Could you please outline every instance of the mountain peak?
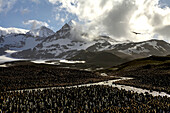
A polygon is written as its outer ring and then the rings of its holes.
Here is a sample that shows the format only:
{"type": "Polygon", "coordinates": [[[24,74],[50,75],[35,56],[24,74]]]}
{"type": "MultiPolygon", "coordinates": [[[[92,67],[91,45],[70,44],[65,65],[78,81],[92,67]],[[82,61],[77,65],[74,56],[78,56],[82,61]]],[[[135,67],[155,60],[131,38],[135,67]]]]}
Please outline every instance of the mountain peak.
{"type": "Polygon", "coordinates": [[[37,29],[33,29],[28,32],[28,34],[30,34],[34,36],[35,38],[36,36],[43,37],[47,37],[52,35],[55,33],[53,31],[45,26],[41,26],[41,27],[37,29]]]}
{"type": "Polygon", "coordinates": [[[76,25],[76,22],[74,20],[70,20],[68,23],[69,26],[72,27],[76,25]]]}
{"type": "Polygon", "coordinates": [[[50,29],[45,26],[41,26],[40,29],[50,29]]]}
{"type": "Polygon", "coordinates": [[[59,30],[70,30],[75,24],[76,26],[76,22],[74,20],[70,20],[69,22],[64,24],[62,28],[59,30]]]}
{"type": "Polygon", "coordinates": [[[70,30],[70,25],[67,23],[60,29],[65,30],[70,30]]]}
{"type": "Polygon", "coordinates": [[[67,23],[65,24],[64,25],[58,32],[57,30],[56,34],[58,34],[59,36],[63,36],[66,35],[69,31],[70,33],[71,28],[69,24],[67,23]]]}

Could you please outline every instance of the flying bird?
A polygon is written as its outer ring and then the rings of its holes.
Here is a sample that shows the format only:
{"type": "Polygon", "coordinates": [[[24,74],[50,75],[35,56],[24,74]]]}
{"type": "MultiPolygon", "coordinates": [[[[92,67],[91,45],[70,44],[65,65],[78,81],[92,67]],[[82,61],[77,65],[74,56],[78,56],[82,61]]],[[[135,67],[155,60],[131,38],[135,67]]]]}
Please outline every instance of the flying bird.
{"type": "Polygon", "coordinates": [[[135,35],[143,34],[141,33],[132,31],[132,33],[137,34],[135,35]]]}

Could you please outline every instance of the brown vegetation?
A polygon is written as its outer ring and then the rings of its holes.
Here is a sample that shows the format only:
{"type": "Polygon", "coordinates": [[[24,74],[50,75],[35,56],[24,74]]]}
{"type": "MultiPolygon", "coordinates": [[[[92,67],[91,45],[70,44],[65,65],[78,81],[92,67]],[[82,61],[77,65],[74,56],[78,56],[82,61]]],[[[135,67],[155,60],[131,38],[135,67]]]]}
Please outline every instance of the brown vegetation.
{"type": "Polygon", "coordinates": [[[48,87],[70,85],[80,84],[84,83],[95,82],[99,81],[106,80],[110,79],[110,77],[103,77],[98,74],[93,72],[83,71],[73,69],[59,68],[55,66],[49,65],[39,64],[35,64],[28,62],[16,62],[18,63],[14,63],[13,66],[7,67],[0,67],[0,91],[12,90],[17,89],[33,88],[42,87],[48,87]]]}
{"type": "Polygon", "coordinates": [[[153,97],[153,96],[146,93],[146,95],[142,94],[138,94],[130,91],[120,90],[107,86],[90,86],[88,87],[71,88],[57,89],[49,89],[41,91],[40,90],[36,91],[12,92],[8,92],[0,93],[1,96],[0,101],[0,112],[19,112],[17,113],[24,112],[38,113],[40,112],[57,113],[55,112],[62,113],[75,113],[73,112],[80,113],[125,113],[169,113],[170,111],[170,98],[157,96],[159,97],[153,97]]]}
{"type": "Polygon", "coordinates": [[[170,57],[159,57],[153,56],[147,58],[135,60],[118,66],[108,70],[106,71],[111,75],[116,75],[118,76],[133,77],[134,79],[135,80],[119,81],[115,83],[130,85],[138,87],[146,88],[152,90],[164,91],[169,93],[170,94],[170,57]]]}

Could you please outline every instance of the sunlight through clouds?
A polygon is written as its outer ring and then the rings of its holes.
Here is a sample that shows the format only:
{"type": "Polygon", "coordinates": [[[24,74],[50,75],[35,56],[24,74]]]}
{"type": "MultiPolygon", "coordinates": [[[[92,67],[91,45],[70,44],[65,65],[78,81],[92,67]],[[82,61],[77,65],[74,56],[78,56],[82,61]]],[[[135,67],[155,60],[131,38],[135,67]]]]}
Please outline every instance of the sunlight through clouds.
{"type": "MultiPolygon", "coordinates": [[[[50,27],[58,27],[54,29],[59,29],[63,25],[71,20],[77,21],[73,27],[78,27],[73,29],[78,31],[74,33],[81,32],[77,29],[82,29],[81,33],[88,33],[92,39],[98,35],[106,34],[116,39],[138,41],[148,40],[154,38],[155,34],[160,39],[170,40],[170,36],[169,31],[170,27],[170,9],[166,3],[161,0],[41,0],[43,1],[37,0],[31,0],[27,3],[29,3],[30,7],[26,7],[20,6],[17,2],[25,3],[27,1],[11,0],[0,0],[0,14],[14,13],[10,10],[15,8],[16,11],[21,9],[20,14],[27,14],[29,17],[29,19],[24,18],[22,21],[31,19],[34,20],[41,20],[46,21],[51,20],[50,27]],[[34,6],[38,7],[44,4],[43,8],[45,7],[49,8],[49,12],[48,17],[42,15],[47,14],[40,11],[36,17],[33,11],[37,8],[29,8],[34,6]],[[132,31],[141,33],[143,35],[135,35],[132,31]],[[33,15],[32,18],[30,18],[31,15],[33,15]]],[[[41,11],[41,9],[38,10],[41,11]]]]}
{"type": "Polygon", "coordinates": [[[145,40],[147,35],[147,39],[153,38],[154,35],[157,34],[165,38],[170,37],[170,35],[167,31],[169,30],[170,21],[170,8],[168,7],[161,8],[159,2],[159,0],[106,0],[108,1],[102,0],[85,0],[87,1],[81,0],[49,0],[49,2],[53,4],[61,3],[63,4],[59,7],[63,9],[64,9],[69,13],[77,15],[79,21],[84,23],[85,29],[87,30],[86,32],[92,31],[98,33],[102,32],[98,30],[104,30],[114,38],[119,39],[127,39],[135,41],[140,41],[145,40]],[[141,36],[137,36],[132,33],[132,31],[134,31],[142,33],[142,35],[141,36]],[[98,28],[101,27],[103,28],[98,28]]]}

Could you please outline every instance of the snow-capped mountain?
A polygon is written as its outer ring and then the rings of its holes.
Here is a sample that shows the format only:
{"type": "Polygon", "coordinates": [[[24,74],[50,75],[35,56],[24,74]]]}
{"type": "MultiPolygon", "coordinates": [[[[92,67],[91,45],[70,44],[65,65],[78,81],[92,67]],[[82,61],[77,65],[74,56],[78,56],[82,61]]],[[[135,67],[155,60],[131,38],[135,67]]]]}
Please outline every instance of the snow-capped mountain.
{"type": "Polygon", "coordinates": [[[147,40],[149,41],[137,42],[135,44],[135,42],[120,44],[116,44],[112,50],[109,50],[113,53],[117,55],[125,56],[127,56],[125,57],[130,56],[134,58],[138,58],[147,57],[152,55],[161,56],[169,55],[170,53],[170,44],[162,40],[147,40]]]}
{"type": "MultiPolygon", "coordinates": [[[[152,40],[141,42],[134,42],[126,41],[126,44],[125,42],[117,41],[108,36],[99,36],[94,39],[96,40],[91,41],[83,40],[79,40],[72,35],[72,26],[68,24],[65,24],[60,30],[55,33],[47,28],[46,27],[42,27],[34,32],[37,35],[32,35],[30,31],[25,34],[12,34],[0,37],[0,54],[4,56],[7,52],[6,51],[12,50],[17,51],[13,53],[12,52],[11,57],[15,58],[30,59],[58,59],[56,58],[65,59],[72,59],[76,60],[75,58],[81,59],[80,56],[88,56],[83,58],[88,58],[89,54],[93,54],[90,58],[94,60],[96,58],[100,59],[95,55],[102,55],[102,51],[105,55],[109,55],[109,59],[111,59],[111,57],[116,58],[122,58],[119,60],[122,61],[126,61],[121,59],[132,59],[146,57],[152,55],[159,55],[161,56],[170,54],[170,44],[164,41],[160,40],[152,40]],[[95,58],[92,57],[95,56],[95,58]]],[[[88,37],[88,33],[83,33],[82,36],[84,36],[88,37]]],[[[91,60],[85,59],[89,61],[91,60]]]]}
{"type": "MultiPolygon", "coordinates": [[[[13,53],[18,52],[29,49],[33,49],[34,47],[40,43],[47,37],[54,34],[54,32],[48,28],[47,28],[43,26],[39,28],[34,31],[30,31],[16,28],[5,29],[6,32],[3,32],[3,35],[0,36],[0,55],[4,55],[9,52],[5,52],[7,51],[13,51],[13,53]],[[32,34],[33,33],[34,33],[36,34],[32,34]],[[36,35],[36,38],[35,36],[36,35]]],[[[4,31],[4,28],[3,29],[4,31]]]]}
{"type": "Polygon", "coordinates": [[[105,36],[102,36],[96,37],[96,39],[92,41],[84,41],[75,39],[70,32],[71,31],[71,27],[69,24],[65,24],[62,28],[53,35],[50,36],[46,38],[40,43],[32,49],[26,50],[13,54],[12,55],[13,57],[26,58],[40,59],[53,58],[60,58],[67,59],[72,57],[79,53],[79,51],[83,50],[94,51],[101,51],[109,49],[111,49],[112,45],[120,42],[114,40],[109,37],[105,36]]]}
{"type": "Polygon", "coordinates": [[[4,35],[2,36],[4,36],[8,34],[26,34],[29,30],[22,29],[18,28],[12,28],[14,27],[8,28],[6,28],[0,27],[0,36],[4,35]]]}
{"type": "Polygon", "coordinates": [[[39,43],[43,41],[43,39],[39,38],[34,38],[34,37],[23,34],[8,34],[10,35],[1,36],[0,39],[0,55],[4,55],[2,54],[7,53],[5,51],[11,50],[16,52],[28,49],[33,48],[39,43]]]}
{"type": "MultiPolygon", "coordinates": [[[[170,44],[164,41],[158,40],[152,40],[141,42],[136,43],[134,42],[129,42],[127,41],[126,43],[117,41],[113,39],[108,36],[99,36],[94,39],[96,40],[90,41],[84,41],[75,39],[72,35],[70,31],[71,31],[71,27],[69,24],[65,24],[62,28],[53,35],[50,36],[46,38],[40,43],[36,45],[33,49],[29,49],[25,50],[12,54],[13,57],[20,58],[42,59],[56,58],[69,59],[70,59],[77,55],[82,53],[80,52],[81,50],[92,52],[106,51],[116,55],[122,58],[128,58],[132,59],[144,57],[152,55],[166,55],[170,54],[170,44]]],[[[88,36],[88,34],[85,35],[88,36]]]]}
{"type": "Polygon", "coordinates": [[[37,37],[46,37],[50,36],[54,34],[54,33],[55,32],[50,29],[44,26],[41,26],[41,27],[37,29],[33,29],[26,33],[35,37],[39,36],[37,37]]]}

